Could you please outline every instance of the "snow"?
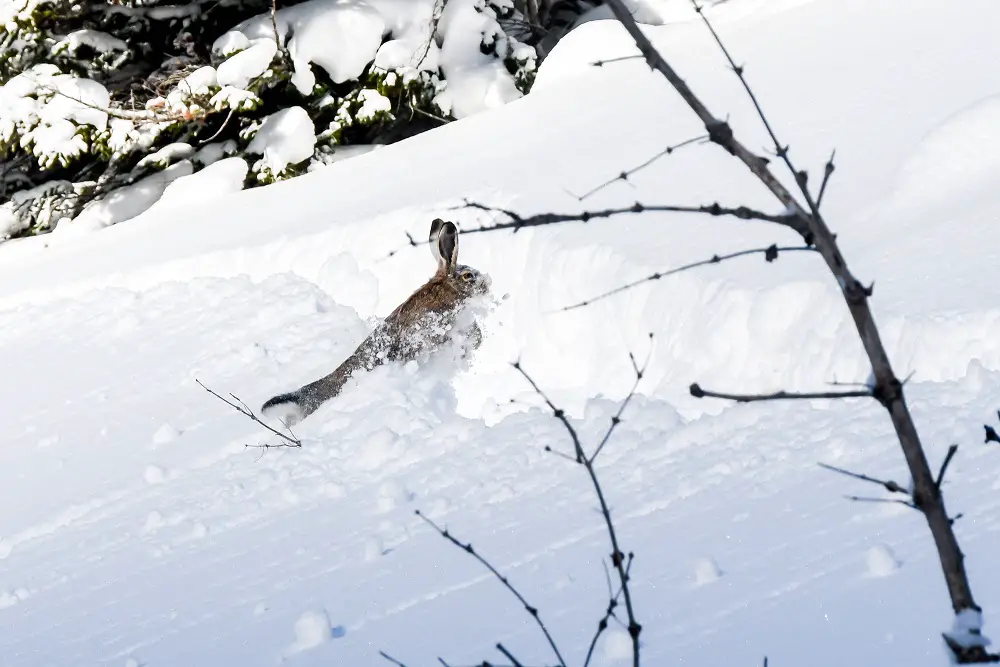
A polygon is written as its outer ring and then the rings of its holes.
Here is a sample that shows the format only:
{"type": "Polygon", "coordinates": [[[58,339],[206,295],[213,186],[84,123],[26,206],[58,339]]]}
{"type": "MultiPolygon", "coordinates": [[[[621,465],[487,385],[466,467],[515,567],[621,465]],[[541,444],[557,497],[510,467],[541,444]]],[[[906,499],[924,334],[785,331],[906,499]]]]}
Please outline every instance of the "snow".
{"type": "Polygon", "coordinates": [[[875,577],[881,577],[888,576],[898,570],[901,565],[896,558],[894,553],[891,548],[883,544],[873,546],[869,549],[866,555],[867,566],[869,575],[875,577]]]}
{"type": "Polygon", "coordinates": [[[289,166],[302,162],[312,156],[316,141],[315,131],[313,123],[308,114],[302,107],[295,106],[283,109],[266,117],[247,148],[248,153],[259,154],[263,156],[259,164],[273,173],[279,173],[289,166]]]}
{"type": "Polygon", "coordinates": [[[362,120],[366,120],[373,119],[378,113],[387,113],[391,112],[392,106],[391,101],[376,90],[372,89],[363,89],[359,94],[359,98],[362,103],[361,107],[355,112],[355,118],[362,120]]]}
{"type": "Polygon", "coordinates": [[[8,142],[18,138],[22,146],[29,146],[43,168],[50,168],[59,161],[77,157],[87,149],[87,144],[79,132],[80,127],[88,125],[97,131],[104,130],[107,126],[110,95],[103,85],[95,81],[61,73],[55,65],[41,64],[12,78],[0,87],[0,140],[8,142]]]}
{"type": "Polygon", "coordinates": [[[259,100],[255,94],[244,89],[231,86],[224,86],[210,99],[210,105],[216,109],[229,108],[241,110],[251,109],[259,100]]]}
{"type": "MultiPolygon", "coordinates": [[[[491,109],[522,97],[503,61],[479,50],[485,35],[500,32],[499,23],[474,0],[453,0],[444,7],[439,25],[442,44],[440,48],[430,31],[436,3],[432,0],[307,0],[296,5],[278,10],[273,21],[270,13],[265,13],[236,25],[212,44],[213,54],[224,55],[235,53],[219,66],[219,83],[244,88],[253,77],[261,74],[270,62],[261,55],[245,55],[267,43],[275,47],[275,35],[286,47],[292,62],[292,82],[303,95],[310,95],[317,81],[311,65],[320,66],[335,84],[358,79],[372,62],[382,70],[401,70],[410,77],[418,70],[436,73],[439,67],[447,80],[446,89],[435,100],[440,107],[460,118],[491,109]],[[232,70],[240,73],[231,79],[223,76],[223,68],[234,62],[232,70]]],[[[519,58],[534,60],[530,49],[511,40],[510,47],[519,58]]]]}
{"type": "MultiPolygon", "coordinates": [[[[580,210],[574,195],[700,130],[675,94],[640,61],[585,69],[621,31],[598,19],[573,32],[541,67],[543,85],[522,100],[276,185],[146,212],[126,224],[58,241],[59,233],[0,246],[0,464],[0,489],[18,502],[0,504],[0,653],[6,666],[74,665],[382,665],[379,649],[412,664],[479,664],[502,642],[527,665],[552,662],[547,646],[518,602],[469,555],[449,544],[412,514],[418,508],[485,556],[537,606],[572,664],[580,664],[609,598],[601,561],[610,551],[585,473],[543,447],[569,451],[565,433],[509,364],[516,358],[567,411],[589,448],[599,440],[632,380],[628,350],[652,363],[598,467],[625,550],[633,552],[632,585],[647,664],[804,665],[946,665],[940,632],[978,642],[1000,610],[999,450],[982,444],[982,423],[995,419],[1000,385],[995,227],[1000,205],[988,187],[995,163],[966,151],[978,136],[988,143],[1000,10],[991,0],[970,0],[959,14],[928,0],[778,2],[757,13],[758,0],[730,0],[711,10],[793,155],[816,172],[835,146],[839,165],[823,205],[855,273],[876,283],[872,305],[899,376],[915,373],[905,389],[933,468],[959,442],[944,488],[978,602],[986,614],[952,614],[926,523],[909,507],[842,499],[880,489],[818,468],[817,461],[907,482],[906,469],[889,421],[878,405],[858,400],[733,405],[689,397],[690,382],[722,390],[816,389],[833,380],[862,382],[869,373],[836,285],[816,257],[784,255],[774,264],[748,259],[685,273],[565,314],[559,308],[640,276],[729,250],[792,240],[781,229],[744,222],[655,214],[462,238],[462,261],[491,273],[495,295],[511,294],[484,320],[485,342],[465,366],[444,355],[422,365],[388,366],[367,375],[295,428],[302,449],[260,450],[271,435],[200,389],[195,378],[257,406],[267,397],[327,372],[434,269],[429,252],[408,246],[438,214],[469,228],[493,216],[452,207],[467,197],[526,212],[580,210]],[[868,555],[881,544],[903,565],[888,576],[872,576],[868,555]],[[693,566],[709,555],[726,573],[708,585],[692,586],[693,566]],[[181,435],[161,445],[153,437],[166,423],[181,435]]],[[[778,210],[745,171],[714,146],[691,146],[587,199],[594,208],[632,203],[739,203],[778,210]]],[[[692,87],[753,146],[766,146],[766,135],[701,25],[680,20],[649,31],[692,87]]],[[[631,646],[613,621],[595,651],[594,664],[619,664],[631,646]]]]}
{"type": "MultiPolygon", "coordinates": [[[[279,37],[287,46],[294,70],[292,82],[302,94],[309,95],[315,84],[315,78],[309,63],[314,63],[323,68],[335,83],[358,78],[366,66],[373,60],[386,28],[383,18],[370,4],[357,0],[308,0],[292,7],[280,9],[275,15],[279,37]]],[[[237,25],[213,43],[213,52],[227,53],[243,44],[245,40],[259,46],[266,42],[276,49],[274,27],[270,13],[266,13],[237,25]]],[[[241,54],[237,54],[225,62],[228,63],[241,54]]],[[[245,83],[235,87],[245,88],[245,83]]]]}
{"type": "Polygon", "coordinates": [[[102,53],[127,50],[128,46],[125,42],[107,33],[89,29],[81,29],[72,32],[67,35],[55,45],[55,48],[65,47],[72,53],[76,52],[80,46],[87,46],[102,53]]]}
{"type": "Polygon", "coordinates": [[[992,643],[981,634],[983,622],[981,612],[973,609],[964,609],[956,614],[952,628],[947,636],[965,649],[978,646],[987,647],[992,643]]]}
{"type": "Polygon", "coordinates": [[[701,586],[713,582],[719,579],[723,574],[722,570],[712,557],[702,557],[695,562],[694,574],[695,584],[701,586]]]}
{"type": "Polygon", "coordinates": [[[148,210],[160,199],[168,185],[176,179],[192,174],[194,165],[188,160],[181,160],[130,185],[116,189],[105,197],[89,204],[84,208],[83,212],[71,221],[60,224],[53,233],[59,241],[64,237],[78,236],[87,232],[111,226],[134,218],[148,210]]]}
{"type": "Polygon", "coordinates": [[[183,142],[176,142],[167,145],[152,153],[144,157],[137,163],[136,168],[142,168],[148,166],[157,165],[166,166],[177,160],[182,160],[191,157],[194,152],[194,148],[190,144],[183,142]]]}
{"type": "Polygon", "coordinates": [[[222,196],[242,190],[249,168],[245,160],[239,157],[232,157],[219,160],[192,174],[180,177],[170,181],[159,198],[153,206],[158,210],[168,207],[189,207],[201,202],[207,202],[222,196]]]}
{"type": "Polygon", "coordinates": [[[310,15],[308,10],[317,8],[315,4],[323,0],[313,0],[291,9],[301,9],[294,35],[288,47],[295,72],[292,82],[302,94],[309,94],[316,83],[309,63],[315,63],[324,69],[335,84],[359,78],[366,66],[373,60],[382,40],[386,27],[383,18],[375,9],[363,2],[347,2],[339,0],[333,8],[310,15]]]}
{"type": "Polygon", "coordinates": [[[479,48],[483,33],[497,23],[484,14],[477,12],[471,2],[449,2],[440,21],[447,36],[441,48],[440,66],[448,85],[445,91],[439,94],[435,101],[457,118],[465,117],[486,109],[496,108],[522,97],[503,63],[495,57],[481,53],[479,48]]]}
{"type": "Polygon", "coordinates": [[[294,627],[295,641],[286,651],[286,655],[291,655],[313,649],[329,641],[332,637],[332,630],[330,620],[324,609],[317,611],[309,611],[302,614],[296,622],[294,627]]]}
{"type": "Polygon", "coordinates": [[[277,52],[277,47],[273,39],[257,39],[246,49],[230,57],[218,66],[216,76],[218,85],[222,87],[230,86],[237,89],[244,89],[248,87],[251,81],[261,76],[270,66],[277,52]]]}

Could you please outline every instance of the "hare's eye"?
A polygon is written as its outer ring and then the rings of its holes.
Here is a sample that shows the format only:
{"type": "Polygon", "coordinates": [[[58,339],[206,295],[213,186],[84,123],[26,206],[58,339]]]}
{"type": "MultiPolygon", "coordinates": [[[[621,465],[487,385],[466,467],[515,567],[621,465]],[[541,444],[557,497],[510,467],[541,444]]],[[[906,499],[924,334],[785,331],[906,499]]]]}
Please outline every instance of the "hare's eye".
{"type": "Polygon", "coordinates": [[[460,275],[460,276],[463,280],[467,281],[472,280],[473,276],[472,272],[468,271],[463,271],[460,275]]]}

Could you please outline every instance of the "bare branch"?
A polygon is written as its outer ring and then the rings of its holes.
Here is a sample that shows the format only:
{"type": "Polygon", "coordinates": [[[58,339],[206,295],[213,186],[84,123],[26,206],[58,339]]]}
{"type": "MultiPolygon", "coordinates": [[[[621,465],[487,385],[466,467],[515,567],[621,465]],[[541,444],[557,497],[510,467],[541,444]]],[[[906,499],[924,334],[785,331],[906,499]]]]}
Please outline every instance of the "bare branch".
{"type": "Polygon", "coordinates": [[[236,111],[236,107],[231,107],[224,121],[220,127],[212,136],[205,140],[199,142],[199,146],[203,146],[215,140],[225,129],[236,111]]]}
{"type": "Polygon", "coordinates": [[[864,390],[837,392],[794,393],[783,391],[767,394],[733,394],[710,391],[702,388],[695,382],[689,387],[690,394],[697,398],[707,397],[725,399],[743,403],[764,401],[781,400],[835,399],[861,397],[873,397],[871,390],[864,390]]]}
{"type": "Polygon", "coordinates": [[[853,501],[858,502],[887,503],[900,504],[912,509],[919,510],[913,501],[891,498],[860,497],[849,495],[844,498],[853,501]]]}
{"type": "Polygon", "coordinates": [[[379,655],[397,667],[406,667],[405,664],[389,655],[385,652],[379,649],[379,655]]]}
{"type": "Polygon", "coordinates": [[[947,469],[958,448],[958,444],[952,444],[949,448],[947,453],[943,461],[937,477],[935,487],[940,491],[947,469]]]}
{"type": "Polygon", "coordinates": [[[475,551],[471,543],[464,544],[451,535],[447,529],[443,529],[419,510],[415,510],[415,514],[437,531],[440,535],[453,544],[470,554],[492,573],[522,604],[527,612],[535,621],[551,647],[561,667],[567,667],[555,642],[539,615],[537,608],[533,607],[509,581],[507,577],[503,575],[481,555],[475,551]]]}
{"type": "Polygon", "coordinates": [[[863,481],[876,484],[884,487],[887,491],[906,495],[910,496],[910,490],[893,481],[888,481],[853,472],[823,463],[818,463],[819,467],[863,481]]]}
{"type": "MultiPolygon", "coordinates": [[[[104,113],[113,118],[128,120],[135,122],[147,122],[151,123],[166,122],[172,122],[182,120],[189,120],[195,117],[188,112],[178,112],[167,114],[159,114],[151,110],[143,110],[139,111],[116,109],[101,106],[82,100],[63,92],[44,83],[28,73],[24,74],[36,84],[38,88],[55,95],[59,95],[75,103],[104,113]]],[[[202,111],[200,115],[206,115],[207,111],[202,111]]]]}
{"type": "Polygon", "coordinates": [[[643,32],[639,28],[623,0],[608,0],[608,5],[633,39],[648,64],[664,76],[706,127],[710,141],[719,145],[742,161],[791,213],[785,224],[799,233],[808,244],[812,244],[814,234],[805,218],[807,214],[784,186],[768,169],[768,160],[753,153],[736,140],[728,123],[717,119],[677,73],[658,52],[643,32]]]}
{"type": "Polygon", "coordinates": [[[634,288],[643,284],[700,267],[720,263],[728,260],[762,253],[769,264],[778,258],[780,252],[816,252],[816,248],[809,246],[779,246],[773,244],[765,248],[756,248],[720,255],[716,254],[709,259],[697,261],[668,270],[654,273],[638,280],[626,284],[588,299],[560,309],[566,311],[590,305],[595,302],[634,288]]]}
{"type": "Polygon", "coordinates": [[[631,55],[611,58],[595,61],[589,64],[596,67],[603,67],[603,65],[638,59],[644,59],[643,54],[634,54],[636,55],[631,55]]]}
{"type": "Polygon", "coordinates": [[[496,647],[498,651],[511,661],[512,667],[524,667],[524,665],[517,660],[503,645],[502,643],[497,643],[496,647]]]}
{"type": "Polygon", "coordinates": [[[508,230],[516,232],[523,228],[543,226],[571,222],[587,222],[629,213],[662,212],[695,213],[713,216],[729,216],[744,220],[757,220],[787,225],[791,223],[792,217],[786,214],[769,214],[743,206],[733,207],[724,207],[717,203],[697,206],[677,205],[647,205],[637,202],[630,206],[568,213],[560,213],[544,212],[529,216],[523,216],[511,210],[466,200],[463,205],[455,208],[471,208],[489,212],[503,213],[510,220],[461,230],[461,234],[469,234],[508,230]]]}
{"type": "Polygon", "coordinates": [[[511,364],[531,385],[534,390],[545,402],[553,412],[553,416],[562,422],[569,433],[574,446],[574,450],[576,458],[576,463],[584,463],[587,459],[586,455],[584,454],[580,440],[576,431],[570,423],[565,413],[562,409],[557,408],[554,404],[529,375],[523,370],[519,361],[511,364]]]}
{"type": "Polygon", "coordinates": [[[997,432],[992,426],[988,425],[984,425],[985,433],[985,443],[994,442],[1000,443],[1000,436],[997,432]]]}
{"type": "Polygon", "coordinates": [[[629,352],[629,356],[635,375],[635,380],[629,392],[619,407],[618,411],[611,419],[611,423],[607,431],[598,446],[590,457],[589,462],[591,466],[610,439],[615,429],[622,421],[622,415],[625,409],[635,394],[639,384],[642,379],[652,354],[652,348],[653,332],[649,333],[650,348],[641,368],[637,365],[633,353],[629,352]]]}
{"type": "Polygon", "coordinates": [[[824,177],[819,190],[816,201],[816,206],[820,208],[829,180],[835,169],[834,160],[836,151],[833,150],[830,157],[825,166],[824,171],[824,177]]]}
{"type": "MultiPolygon", "coordinates": [[[[618,574],[627,613],[628,623],[626,627],[632,641],[633,653],[633,667],[639,667],[640,657],[640,648],[639,637],[642,627],[636,620],[629,587],[630,574],[626,567],[626,557],[620,548],[617,534],[603,490],[600,484],[591,458],[584,455],[577,432],[565,416],[564,412],[553,404],[519,363],[515,363],[515,368],[519,371],[551,408],[556,416],[561,420],[576,448],[580,464],[584,466],[590,478],[598,500],[608,533],[612,549],[611,562],[618,574]]],[[[628,566],[632,564],[633,554],[628,553],[628,566]]]]}
{"type": "MultiPolygon", "coordinates": [[[[646,205],[638,202],[626,207],[617,207],[573,213],[558,213],[546,212],[524,216],[512,210],[468,200],[463,203],[448,210],[474,209],[486,212],[502,214],[507,217],[507,221],[460,229],[459,234],[471,234],[510,230],[515,233],[523,228],[536,227],[574,222],[588,223],[592,220],[610,218],[618,215],[657,212],[695,213],[717,217],[734,217],[738,219],[770,222],[795,228],[793,223],[794,217],[788,214],[769,214],[744,206],[726,207],[716,203],[698,206],[646,205]]],[[[407,232],[407,245],[388,252],[384,259],[391,258],[405,248],[426,245],[428,241],[417,241],[407,232]]]]}
{"type": "Polygon", "coordinates": [[[272,27],[274,40],[277,52],[282,60],[287,60],[286,53],[280,38],[276,18],[277,11],[276,0],[271,0],[271,7],[270,16],[272,27]]]}
{"type": "Polygon", "coordinates": [[[285,441],[284,443],[273,445],[269,444],[257,445],[246,445],[249,447],[272,448],[279,447],[292,447],[301,448],[302,445],[301,440],[295,437],[288,426],[284,424],[290,435],[287,435],[277,430],[265,423],[240,399],[234,395],[230,394],[236,403],[230,401],[209,388],[196,378],[195,382],[208,392],[237,411],[265,428],[285,441]]]}
{"type": "Polygon", "coordinates": [[[666,156],[672,154],[675,150],[694,143],[704,141],[708,139],[707,135],[701,135],[667,147],[635,167],[620,172],[618,176],[602,183],[596,186],[584,194],[576,197],[581,201],[589,197],[603,189],[618,181],[629,182],[628,180],[631,176],[666,156]]]}
{"type": "MultiPolygon", "coordinates": [[[[595,648],[600,637],[607,628],[609,620],[612,618],[618,619],[615,613],[623,590],[621,586],[616,593],[612,593],[611,589],[610,576],[607,571],[607,567],[605,564],[605,573],[608,578],[609,596],[609,603],[604,616],[599,620],[597,629],[590,644],[583,667],[589,667],[595,648]]],[[[626,568],[626,575],[629,575],[633,559],[632,554],[630,554],[626,568]]]]}

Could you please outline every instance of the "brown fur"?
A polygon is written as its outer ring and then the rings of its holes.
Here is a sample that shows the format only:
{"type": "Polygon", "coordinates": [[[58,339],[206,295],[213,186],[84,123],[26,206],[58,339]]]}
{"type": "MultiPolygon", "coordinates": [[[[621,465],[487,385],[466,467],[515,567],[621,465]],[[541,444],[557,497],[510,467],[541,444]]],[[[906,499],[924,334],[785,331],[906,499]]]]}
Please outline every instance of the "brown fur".
{"type": "MultiPolygon", "coordinates": [[[[299,419],[305,418],[326,401],[338,395],[348,380],[358,371],[369,371],[388,362],[406,362],[444,344],[462,306],[471,297],[488,291],[489,280],[473,269],[457,264],[458,244],[455,224],[437,219],[431,224],[430,239],[433,253],[438,260],[438,268],[435,274],[391,313],[375,329],[341,365],[327,376],[306,385],[294,392],[273,397],[263,405],[262,411],[283,403],[294,403],[299,409],[299,419]],[[437,330],[427,333],[420,330],[427,326],[434,326],[437,330]],[[476,277],[467,281],[461,276],[469,272],[476,277]]],[[[478,348],[482,337],[477,323],[469,333],[473,348],[478,348]]]]}

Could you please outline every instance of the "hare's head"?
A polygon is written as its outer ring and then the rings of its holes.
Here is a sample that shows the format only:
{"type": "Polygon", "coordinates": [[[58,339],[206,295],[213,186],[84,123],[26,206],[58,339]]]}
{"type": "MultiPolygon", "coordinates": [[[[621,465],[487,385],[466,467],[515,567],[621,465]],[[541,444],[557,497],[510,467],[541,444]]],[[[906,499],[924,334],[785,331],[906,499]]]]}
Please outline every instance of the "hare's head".
{"type": "Polygon", "coordinates": [[[458,264],[458,254],[459,238],[457,226],[453,223],[438,218],[432,221],[430,229],[429,240],[431,251],[438,263],[438,268],[434,278],[445,280],[456,287],[463,296],[469,297],[486,294],[491,286],[491,278],[486,274],[476,269],[466,265],[458,264]]]}

